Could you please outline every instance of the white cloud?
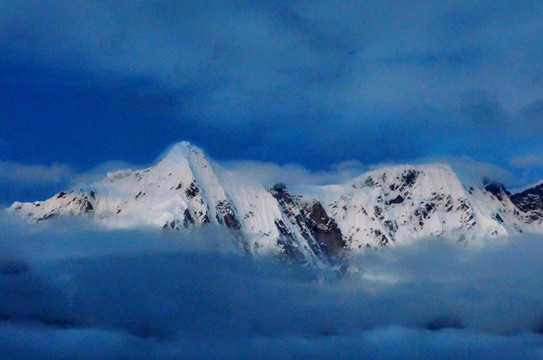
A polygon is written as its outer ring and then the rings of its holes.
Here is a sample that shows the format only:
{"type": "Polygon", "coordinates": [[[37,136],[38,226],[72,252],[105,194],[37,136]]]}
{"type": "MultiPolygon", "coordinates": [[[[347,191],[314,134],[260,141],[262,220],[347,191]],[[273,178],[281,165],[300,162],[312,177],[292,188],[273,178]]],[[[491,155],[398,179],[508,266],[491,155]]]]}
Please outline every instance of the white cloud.
{"type": "Polygon", "coordinates": [[[319,171],[313,172],[298,164],[290,164],[280,165],[272,163],[251,161],[231,161],[221,162],[219,165],[227,169],[241,174],[245,174],[251,178],[251,181],[255,181],[268,186],[272,186],[280,182],[295,185],[309,184],[313,185],[324,184],[334,184],[341,183],[361,174],[364,170],[363,165],[358,161],[352,160],[333,165],[328,171],[319,171]]]}
{"type": "Polygon", "coordinates": [[[102,180],[106,177],[108,172],[112,172],[120,170],[131,169],[133,170],[146,168],[146,166],[133,164],[123,161],[108,161],[103,163],[102,163],[87,171],[79,173],[73,174],[70,182],[72,187],[76,188],[81,185],[88,185],[102,180]]]}

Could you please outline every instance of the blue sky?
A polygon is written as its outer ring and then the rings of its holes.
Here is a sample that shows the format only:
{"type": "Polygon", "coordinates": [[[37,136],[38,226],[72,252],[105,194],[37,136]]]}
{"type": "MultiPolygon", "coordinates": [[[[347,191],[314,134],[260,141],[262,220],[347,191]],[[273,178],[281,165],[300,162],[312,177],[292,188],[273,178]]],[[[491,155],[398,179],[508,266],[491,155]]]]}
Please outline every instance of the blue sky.
{"type": "MultiPolygon", "coordinates": [[[[543,1],[492,1],[398,1],[242,1],[100,0],[0,1],[0,208],[16,201],[42,200],[76,182],[117,167],[149,165],[174,142],[188,140],[203,148],[214,159],[233,167],[274,172],[304,179],[333,179],[384,164],[444,161],[467,177],[491,176],[513,187],[543,179],[543,1]]],[[[253,261],[224,249],[232,235],[210,227],[182,233],[135,231],[99,231],[68,220],[32,226],[5,215],[0,218],[0,339],[0,357],[21,359],[96,358],[241,358],[338,357],[393,358],[542,359],[543,314],[541,284],[543,242],[540,236],[526,236],[480,251],[437,242],[352,256],[353,274],[338,282],[318,283],[308,268],[289,267],[269,260],[253,261]]]]}
{"type": "Polygon", "coordinates": [[[69,183],[74,174],[87,171],[109,160],[117,160],[148,165],[171,143],[187,139],[202,147],[213,159],[266,161],[280,164],[297,163],[313,171],[328,170],[345,160],[357,160],[363,165],[431,160],[469,163],[473,170],[500,168],[494,175],[513,187],[540,179],[543,171],[543,145],[540,140],[543,127],[543,41],[542,4],[537,1],[404,1],[400,2],[256,1],[206,2],[196,1],[30,1],[0,2],[0,152],[0,203],[46,197],[69,183]]]}

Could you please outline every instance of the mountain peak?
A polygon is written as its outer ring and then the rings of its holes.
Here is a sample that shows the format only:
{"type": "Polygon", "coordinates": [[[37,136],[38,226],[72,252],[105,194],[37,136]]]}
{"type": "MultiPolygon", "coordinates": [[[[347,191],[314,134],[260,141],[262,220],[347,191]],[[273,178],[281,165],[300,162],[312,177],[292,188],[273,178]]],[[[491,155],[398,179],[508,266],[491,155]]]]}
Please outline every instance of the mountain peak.
{"type": "Polygon", "coordinates": [[[478,188],[464,186],[449,166],[441,164],[391,166],[370,171],[342,184],[314,187],[295,186],[293,192],[280,183],[272,187],[246,185],[243,179],[251,178],[251,174],[244,173],[231,178],[209,161],[202,150],[187,141],[182,141],[171,146],[156,165],[145,169],[120,171],[108,174],[106,180],[70,193],[60,193],[45,201],[12,204],[11,210],[32,221],[38,221],[66,215],[84,215],[102,226],[113,228],[127,228],[147,226],[181,229],[212,224],[224,226],[232,231],[244,252],[253,254],[268,253],[284,254],[313,264],[328,263],[327,256],[339,254],[344,250],[361,251],[367,247],[390,246],[407,244],[418,239],[433,237],[455,241],[479,242],[484,239],[502,237],[515,232],[530,232],[543,233],[543,186],[537,186],[520,194],[512,195],[497,185],[478,188]]]}
{"type": "Polygon", "coordinates": [[[173,160],[177,159],[181,157],[188,159],[191,154],[199,154],[203,156],[203,151],[191,143],[187,141],[183,141],[176,143],[167,150],[164,155],[160,161],[169,160],[173,160]]]}
{"type": "Polygon", "coordinates": [[[195,167],[203,166],[207,168],[208,162],[204,153],[200,148],[187,141],[182,141],[173,145],[163,154],[166,154],[158,159],[160,159],[157,165],[160,168],[178,168],[184,164],[185,164],[191,167],[197,166],[195,167]]]}

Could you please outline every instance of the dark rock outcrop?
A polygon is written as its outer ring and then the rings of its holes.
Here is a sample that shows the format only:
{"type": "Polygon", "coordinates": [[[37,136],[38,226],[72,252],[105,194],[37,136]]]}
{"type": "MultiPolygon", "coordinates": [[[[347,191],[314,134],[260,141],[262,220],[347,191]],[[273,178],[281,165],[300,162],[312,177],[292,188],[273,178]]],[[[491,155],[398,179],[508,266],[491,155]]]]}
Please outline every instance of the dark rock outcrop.
{"type": "MultiPolygon", "coordinates": [[[[271,195],[277,200],[280,207],[288,219],[292,227],[298,231],[306,241],[310,248],[310,251],[318,257],[325,260],[329,259],[329,256],[337,256],[341,254],[341,250],[347,245],[335,220],[327,214],[321,203],[316,200],[306,200],[299,196],[294,196],[290,194],[284,184],[280,183],[272,187],[270,190],[271,195]]],[[[295,251],[295,238],[284,221],[276,222],[276,225],[282,236],[282,241],[285,252],[290,253],[296,256],[300,250],[295,251]]]]}

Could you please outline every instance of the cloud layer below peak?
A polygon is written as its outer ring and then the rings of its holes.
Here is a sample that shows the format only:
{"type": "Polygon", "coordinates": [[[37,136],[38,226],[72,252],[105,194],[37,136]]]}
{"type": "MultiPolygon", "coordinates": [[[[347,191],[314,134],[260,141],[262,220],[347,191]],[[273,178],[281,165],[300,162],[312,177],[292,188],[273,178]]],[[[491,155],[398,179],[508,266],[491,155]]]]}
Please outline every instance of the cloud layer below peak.
{"type": "Polygon", "coordinates": [[[0,260],[1,306],[0,334],[4,340],[0,355],[4,357],[52,359],[77,355],[86,358],[199,358],[210,356],[225,358],[255,357],[280,358],[302,356],[326,359],[332,356],[402,359],[460,357],[467,359],[539,359],[542,354],[543,295],[540,290],[542,242],[540,237],[522,237],[476,250],[429,240],[412,247],[370,251],[350,259],[350,267],[343,279],[319,283],[311,269],[283,264],[265,258],[247,259],[229,245],[234,241],[228,234],[214,228],[190,233],[122,232],[104,232],[87,229],[75,230],[69,222],[33,229],[2,220],[6,231],[0,260]]]}

